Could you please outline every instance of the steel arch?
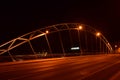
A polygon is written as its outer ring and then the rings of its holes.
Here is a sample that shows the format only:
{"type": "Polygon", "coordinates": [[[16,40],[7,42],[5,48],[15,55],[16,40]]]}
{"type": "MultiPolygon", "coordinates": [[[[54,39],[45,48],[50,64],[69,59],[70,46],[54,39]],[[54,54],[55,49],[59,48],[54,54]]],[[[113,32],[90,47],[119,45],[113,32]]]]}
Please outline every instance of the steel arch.
{"type": "MultiPolygon", "coordinates": [[[[58,24],[54,25],[39,29],[36,30],[25,34],[16,38],[13,39],[1,45],[0,46],[0,55],[6,53],[4,52],[8,52],[13,49],[25,43],[30,41],[31,40],[35,39],[41,36],[47,35],[46,30],[47,30],[51,33],[52,33],[65,30],[74,30],[72,29],[78,30],[78,26],[80,25],[84,27],[86,31],[87,31],[95,35],[96,31],[97,32],[99,31],[95,29],[90,26],[84,24],[78,23],[61,23],[63,24],[58,24]],[[7,48],[4,48],[5,47],[7,48]]],[[[110,52],[114,51],[113,50],[110,44],[106,38],[101,34],[100,39],[101,37],[101,39],[106,45],[110,52]]]]}

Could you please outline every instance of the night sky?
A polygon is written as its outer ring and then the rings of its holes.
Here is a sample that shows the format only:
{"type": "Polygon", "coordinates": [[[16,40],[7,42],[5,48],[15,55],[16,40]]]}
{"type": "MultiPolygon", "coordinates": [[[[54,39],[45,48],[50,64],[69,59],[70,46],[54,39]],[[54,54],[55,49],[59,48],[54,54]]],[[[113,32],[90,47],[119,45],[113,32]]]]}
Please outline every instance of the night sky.
{"type": "Polygon", "coordinates": [[[120,35],[119,37],[120,31],[119,33],[120,24],[120,20],[119,22],[120,16],[120,1],[118,0],[78,0],[79,1],[73,0],[58,0],[54,1],[50,0],[39,0],[39,2],[32,1],[10,2],[12,1],[6,2],[1,2],[0,9],[0,44],[22,35],[26,33],[37,29],[55,24],[61,23],[72,22],[76,22],[86,24],[91,26],[101,31],[106,38],[111,42],[115,42],[120,40],[120,35]]]}

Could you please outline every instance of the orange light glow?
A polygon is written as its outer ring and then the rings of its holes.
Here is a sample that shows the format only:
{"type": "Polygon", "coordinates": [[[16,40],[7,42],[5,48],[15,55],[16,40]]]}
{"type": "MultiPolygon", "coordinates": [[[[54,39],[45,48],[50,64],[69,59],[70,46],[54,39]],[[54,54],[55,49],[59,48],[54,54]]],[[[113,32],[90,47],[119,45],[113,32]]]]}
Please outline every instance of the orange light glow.
{"type": "Polygon", "coordinates": [[[80,31],[81,30],[84,28],[81,26],[78,27],[80,31]]]}
{"type": "Polygon", "coordinates": [[[49,33],[48,29],[46,32],[47,33],[49,33]]]}
{"type": "Polygon", "coordinates": [[[100,36],[101,35],[99,31],[98,33],[97,31],[96,36],[100,36]]]}

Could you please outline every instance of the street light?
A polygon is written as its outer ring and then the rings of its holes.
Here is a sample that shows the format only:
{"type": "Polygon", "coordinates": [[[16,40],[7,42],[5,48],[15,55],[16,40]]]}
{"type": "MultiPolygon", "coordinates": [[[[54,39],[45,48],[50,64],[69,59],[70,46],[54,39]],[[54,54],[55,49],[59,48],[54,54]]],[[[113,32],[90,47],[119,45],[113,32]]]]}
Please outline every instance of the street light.
{"type": "Polygon", "coordinates": [[[47,30],[44,32],[46,33],[45,36],[49,49],[49,52],[52,53],[52,50],[48,39],[47,34],[50,32],[47,30]]]}
{"type": "Polygon", "coordinates": [[[80,30],[84,29],[83,28],[81,25],[77,28],[80,30]]]}
{"type": "Polygon", "coordinates": [[[98,32],[97,31],[96,36],[100,36],[101,34],[102,33],[98,32]]]}
{"type": "Polygon", "coordinates": [[[78,28],[78,36],[79,42],[79,47],[81,48],[80,52],[81,50],[81,54],[82,56],[82,51],[81,44],[80,35],[80,31],[79,30],[82,30],[83,28],[83,26],[81,24],[78,28]]]}
{"type": "MultiPolygon", "coordinates": [[[[97,31],[96,36],[99,37],[99,51],[101,52],[101,47],[102,49],[101,44],[102,46],[101,42],[101,38],[99,36],[102,34],[99,32],[98,33],[97,31]]],[[[96,41],[97,43],[97,39],[96,37],[96,41]]]]}
{"type": "Polygon", "coordinates": [[[46,30],[46,34],[50,33],[48,32],[50,31],[46,30]]]}

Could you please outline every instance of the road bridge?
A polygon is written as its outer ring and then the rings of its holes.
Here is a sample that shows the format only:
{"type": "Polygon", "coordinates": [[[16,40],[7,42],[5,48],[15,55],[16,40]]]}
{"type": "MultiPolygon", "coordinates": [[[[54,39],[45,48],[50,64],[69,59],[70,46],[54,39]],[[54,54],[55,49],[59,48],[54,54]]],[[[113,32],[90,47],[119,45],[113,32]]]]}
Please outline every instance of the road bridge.
{"type": "Polygon", "coordinates": [[[3,80],[119,80],[120,78],[120,54],[103,54],[101,55],[92,55],[80,56],[68,57],[54,58],[44,59],[30,60],[24,61],[12,62],[8,62],[6,63],[0,64],[0,79],[3,80]]]}
{"type": "Polygon", "coordinates": [[[73,56],[88,55],[105,54],[113,53],[113,51],[112,47],[108,41],[99,30],[95,29],[92,27],[91,26],[79,23],[61,23],[63,24],[58,24],[38,29],[34,31],[32,31],[16,38],[9,41],[5,43],[0,45],[0,60],[1,62],[5,60],[11,61],[15,61],[27,59],[35,59],[56,57],[73,56]]]}

